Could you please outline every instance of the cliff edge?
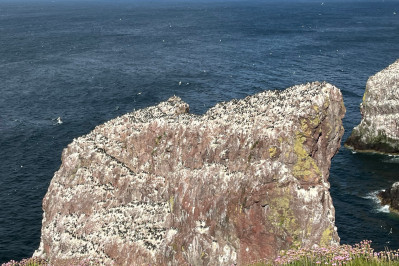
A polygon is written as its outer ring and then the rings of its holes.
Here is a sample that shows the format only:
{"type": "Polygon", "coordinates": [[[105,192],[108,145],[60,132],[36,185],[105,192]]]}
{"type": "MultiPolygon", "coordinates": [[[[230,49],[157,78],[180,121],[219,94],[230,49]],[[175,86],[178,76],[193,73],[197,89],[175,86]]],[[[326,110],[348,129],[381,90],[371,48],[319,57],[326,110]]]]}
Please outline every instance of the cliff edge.
{"type": "Polygon", "coordinates": [[[185,265],[221,265],[242,264],[265,257],[274,258],[280,250],[296,246],[307,247],[339,244],[339,239],[335,225],[335,211],[329,191],[328,179],[331,160],[338,150],[343,132],[342,119],[345,113],[341,91],[331,84],[315,82],[289,88],[283,91],[266,91],[243,99],[220,103],[201,116],[188,114],[189,106],[176,96],[165,102],[121,116],[95,128],[91,133],[73,140],[62,153],[62,165],[55,174],[43,201],[43,220],[40,246],[33,256],[47,258],[54,265],[70,264],[89,258],[106,265],[185,265]]]}
{"type": "Polygon", "coordinates": [[[349,138],[346,140],[345,145],[349,148],[359,151],[384,153],[389,154],[399,154],[399,59],[397,61],[378,73],[370,77],[367,82],[366,88],[360,108],[362,116],[360,124],[354,128],[349,138]]]}

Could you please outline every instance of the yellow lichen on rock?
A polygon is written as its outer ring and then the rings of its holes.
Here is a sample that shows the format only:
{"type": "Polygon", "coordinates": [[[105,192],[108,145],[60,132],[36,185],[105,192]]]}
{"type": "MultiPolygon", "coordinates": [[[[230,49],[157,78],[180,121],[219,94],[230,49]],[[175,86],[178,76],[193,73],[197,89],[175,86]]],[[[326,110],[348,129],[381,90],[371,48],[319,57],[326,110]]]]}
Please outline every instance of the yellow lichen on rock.
{"type": "Polygon", "coordinates": [[[269,150],[270,158],[274,158],[276,156],[277,152],[277,148],[273,146],[274,147],[270,147],[269,150]]]}
{"type": "Polygon", "coordinates": [[[293,200],[289,186],[281,189],[276,197],[272,198],[268,203],[270,212],[269,213],[268,219],[274,227],[274,233],[283,237],[284,238],[288,233],[292,238],[292,243],[289,245],[292,246],[301,247],[300,235],[302,234],[302,230],[296,217],[294,213],[290,207],[293,200]]]}
{"type": "Polygon", "coordinates": [[[301,179],[305,181],[311,181],[322,175],[315,161],[308,153],[304,148],[303,144],[306,140],[306,138],[302,133],[297,133],[294,144],[294,151],[297,156],[297,161],[293,168],[293,175],[296,177],[301,179]]]}
{"type": "Polygon", "coordinates": [[[294,232],[296,228],[297,222],[293,213],[290,207],[291,198],[290,189],[287,187],[282,189],[279,196],[274,198],[270,202],[270,218],[272,223],[278,228],[285,230],[289,230],[290,232],[294,232]]]}
{"type": "Polygon", "coordinates": [[[301,129],[304,135],[305,134],[307,136],[309,136],[311,133],[311,129],[308,124],[306,119],[302,119],[301,122],[301,129]]]}
{"type": "Polygon", "coordinates": [[[333,229],[329,227],[323,231],[322,236],[320,241],[320,245],[323,246],[329,246],[331,244],[332,238],[333,229]]]}
{"type": "Polygon", "coordinates": [[[173,212],[174,204],[174,196],[172,195],[169,200],[170,212],[173,212]]]}

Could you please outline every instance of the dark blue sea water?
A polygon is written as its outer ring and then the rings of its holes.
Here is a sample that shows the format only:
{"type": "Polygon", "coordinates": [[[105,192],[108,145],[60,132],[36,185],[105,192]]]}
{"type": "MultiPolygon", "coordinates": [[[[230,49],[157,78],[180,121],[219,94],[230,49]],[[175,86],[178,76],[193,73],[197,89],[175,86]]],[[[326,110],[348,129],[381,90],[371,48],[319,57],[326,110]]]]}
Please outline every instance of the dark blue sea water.
{"type": "MultiPolygon", "coordinates": [[[[190,104],[192,113],[202,113],[218,102],[242,97],[264,90],[285,88],[295,84],[318,80],[333,83],[342,90],[347,111],[344,121],[346,140],[352,128],[360,121],[359,107],[367,78],[395,61],[399,56],[399,1],[393,1],[286,1],[158,1],[58,1],[0,0],[0,262],[27,257],[38,247],[42,217],[41,202],[54,172],[59,168],[62,149],[76,137],[87,133],[97,125],[122,114],[157,103],[176,94],[190,104]],[[62,118],[63,124],[56,124],[58,116],[62,118]]],[[[342,243],[353,244],[363,239],[372,239],[375,249],[399,248],[399,217],[382,210],[372,197],[373,192],[387,187],[399,179],[399,158],[366,154],[353,154],[343,147],[333,160],[330,179],[332,195],[336,209],[336,223],[342,243]]]]}

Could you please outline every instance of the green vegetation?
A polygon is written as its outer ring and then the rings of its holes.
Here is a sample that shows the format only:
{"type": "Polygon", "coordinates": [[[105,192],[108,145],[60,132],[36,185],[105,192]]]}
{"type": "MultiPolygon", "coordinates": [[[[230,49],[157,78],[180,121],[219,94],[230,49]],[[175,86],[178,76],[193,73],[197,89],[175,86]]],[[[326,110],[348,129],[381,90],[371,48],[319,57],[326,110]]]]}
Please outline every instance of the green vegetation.
{"type": "MultiPolygon", "coordinates": [[[[387,250],[379,252],[375,252],[373,248],[371,248],[371,241],[365,240],[352,246],[348,245],[344,245],[323,247],[291,249],[292,250],[282,251],[280,255],[274,261],[267,258],[255,261],[246,266],[270,266],[279,265],[302,266],[314,266],[323,265],[340,266],[344,265],[351,266],[399,266],[399,250],[387,250]]],[[[46,266],[50,265],[47,261],[36,258],[32,258],[28,259],[25,259],[19,262],[13,261],[2,264],[2,266],[46,266]]],[[[74,266],[88,266],[101,265],[100,262],[87,259],[79,262],[74,266]]]]}
{"type": "MultiPolygon", "coordinates": [[[[4,263],[0,266],[52,266],[55,264],[51,264],[47,261],[39,258],[27,258],[29,259],[24,259],[18,262],[13,260],[9,261],[11,262],[4,263]]],[[[96,266],[103,265],[98,261],[97,261],[89,259],[85,259],[76,263],[68,264],[68,266],[96,266]]],[[[67,264],[63,264],[61,265],[65,265],[67,264]]]]}
{"type": "Polygon", "coordinates": [[[47,261],[37,258],[31,258],[27,259],[24,259],[18,262],[13,260],[12,260],[6,263],[2,264],[2,266],[46,266],[48,265],[47,261]]]}

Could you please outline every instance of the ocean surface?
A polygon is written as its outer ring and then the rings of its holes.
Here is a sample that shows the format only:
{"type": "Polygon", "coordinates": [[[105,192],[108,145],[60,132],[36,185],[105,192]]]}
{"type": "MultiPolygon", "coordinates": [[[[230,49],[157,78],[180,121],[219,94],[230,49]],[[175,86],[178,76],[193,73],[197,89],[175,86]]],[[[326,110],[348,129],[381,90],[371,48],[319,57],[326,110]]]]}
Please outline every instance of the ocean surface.
{"type": "MultiPolygon", "coordinates": [[[[368,77],[385,68],[399,57],[399,1],[221,1],[90,1],[0,0],[0,262],[29,257],[39,245],[42,214],[41,203],[53,174],[60,166],[61,152],[73,139],[89,132],[97,125],[133,110],[156,104],[174,95],[179,96],[190,105],[190,112],[200,114],[218,102],[244,97],[264,90],[283,89],[296,84],[317,80],[330,82],[342,90],[347,111],[344,121],[346,139],[355,125],[360,121],[359,107],[368,77]]],[[[369,154],[355,154],[343,147],[333,160],[330,174],[331,192],[336,210],[336,223],[342,243],[353,244],[364,239],[372,240],[375,249],[399,248],[399,216],[390,213],[376,201],[375,193],[399,180],[399,158],[369,154]]]]}

